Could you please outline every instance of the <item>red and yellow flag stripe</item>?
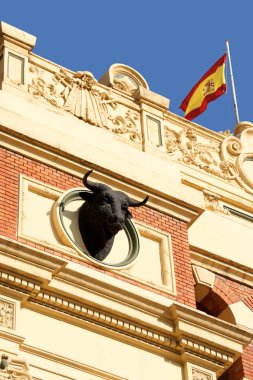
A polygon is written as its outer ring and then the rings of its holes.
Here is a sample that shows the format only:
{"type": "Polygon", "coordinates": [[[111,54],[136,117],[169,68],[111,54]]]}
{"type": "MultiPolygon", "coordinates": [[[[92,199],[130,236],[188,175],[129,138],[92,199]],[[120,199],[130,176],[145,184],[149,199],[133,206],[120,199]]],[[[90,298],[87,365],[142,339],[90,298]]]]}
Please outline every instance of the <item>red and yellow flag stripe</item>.
{"type": "Polygon", "coordinates": [[[180,107],[185,113],[185,119],[191,120],[195,118],[203,112],[207,107],[208,103],[216,99],[222,95],[226,92],[225,68],[226,58],[226,54],[224,54],[204,75],[196,84],[189,93],[183,101],[180,107]]]}

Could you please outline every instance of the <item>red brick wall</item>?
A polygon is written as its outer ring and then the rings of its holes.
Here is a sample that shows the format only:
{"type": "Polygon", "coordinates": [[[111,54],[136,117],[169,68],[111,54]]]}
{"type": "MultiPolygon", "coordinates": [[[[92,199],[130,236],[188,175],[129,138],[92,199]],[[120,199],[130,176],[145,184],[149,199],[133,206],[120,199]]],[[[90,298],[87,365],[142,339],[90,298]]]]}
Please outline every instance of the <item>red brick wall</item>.
{"type": "MultiPolygon", "coordinates": [[[[253,288],[223,276],[215,274],[215,282],[212,290],[201,302],[201,306],[205,308],[208,313],[216,317],[231,304],[240,301],[244,302],[253,312],[253,288]]],[[[253,380],[253,346],[249,345],[244,350],[242,357],[237,360],[218,380],[240,380],[244,377],[250,380],[253,380]]]]}
{"type": "Polygon", "coordinates": [[[251,380],[253,379],[253,347],[252,345],[245,347],[243,355],[217,380],[241,380],[245,378],[251,380]]]}
{"type": "MultiPolygon", "coordinates": [[[[236,302],[240,300],[243,302],[253,311],[253,288],[248,286],[216,274],[213,290],[222,297],[226,302],[229,305],[236,302]]],[[[244,377],[250,380],[253,380],[253,346],[251,345],[245,348],[242,357],[229,369],[228,373],[229,377],[223,379],[234,380],[238,379],[239,380],[244,377]]]]}
{"type": "MultiPolygon", "coordinates": [[[[0,200],[0,234],[12,239],[17,239],[21,242],[53,254],[69,259],[69,257],[60,253],[17,237],[19,175],[23,174],[49,185],[65,190],[75,187],[83,186],[80,179],[32,159],[27,158],[21,155],[0,147],[0,179],[1,183],[0,188],[1,195],[0,200]]],[[[189,247],[187,233],[187,224],[184,222],[165,214],[149,208],[143,205],[143,207],[131,210],[135,219],[170,234],[172,239],[172,248],[176,280],[177,297],[171,297],[184,304],[195,307],[194,282],[191,269],[189,247]]],[[[167,296],[165,292],[155,289],[131,279],[127,279],[121,278],[120,274],[112,273],[103,269],[93,268],[106,273],[109,275],[120,278],[137,286],[145,288],[162,295],[167,296]]],[[[92,265],[81,262],[77,259],[70,258],[75,262],[92,267],[92,265]]]]}

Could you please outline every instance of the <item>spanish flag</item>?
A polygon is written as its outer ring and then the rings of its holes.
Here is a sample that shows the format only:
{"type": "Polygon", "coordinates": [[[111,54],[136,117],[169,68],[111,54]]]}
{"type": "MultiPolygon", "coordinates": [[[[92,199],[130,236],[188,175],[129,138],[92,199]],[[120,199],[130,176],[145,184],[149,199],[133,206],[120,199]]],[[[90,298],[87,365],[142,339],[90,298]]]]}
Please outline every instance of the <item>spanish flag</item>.
{"type": "Polygon", "coordinates": [[[180,107],[185,113],[185,119],[191,120],[195,118],[205,111],[209,102],[213,101],[226,92],[225,67],[226,58],[226,54],[224,54],[204,75],[196,84],[189,93],[183,101],[180,107]]]}

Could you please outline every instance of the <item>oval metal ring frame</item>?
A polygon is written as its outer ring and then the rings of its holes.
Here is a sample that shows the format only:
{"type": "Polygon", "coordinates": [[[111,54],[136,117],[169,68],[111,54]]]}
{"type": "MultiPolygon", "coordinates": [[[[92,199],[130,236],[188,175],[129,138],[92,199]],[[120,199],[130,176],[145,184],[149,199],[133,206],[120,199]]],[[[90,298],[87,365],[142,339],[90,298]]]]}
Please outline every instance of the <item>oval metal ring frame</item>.
{"type": "Polygon", "coordinates": [[[69,191],[61,196],[57,203],[56,208],[58,208],[58,214],[60,221],[60,225],[63,230],[64,234],[67,235],[68,240],[71,244],[73,248],[77,249],[90,260],[96,263],[107,267],[123,269],[123,267],[127,266],[131,263],[137,258],[139,251],[140,246],[138,233],[133,223],[130,219],[126,219],[124,230],[127,237],[129,248],[127,256],[124,260],[118,263],[111,264],[104,262],[98,260],[92,257],[88,251],[77,244],[69,233],[64,223],[63,217],[64,211],[67,205],[73,201],[81,200],[83,201],[79,194],[80,192],[92,193],[88,190],[78,189],[73,190],[69,191]]]}

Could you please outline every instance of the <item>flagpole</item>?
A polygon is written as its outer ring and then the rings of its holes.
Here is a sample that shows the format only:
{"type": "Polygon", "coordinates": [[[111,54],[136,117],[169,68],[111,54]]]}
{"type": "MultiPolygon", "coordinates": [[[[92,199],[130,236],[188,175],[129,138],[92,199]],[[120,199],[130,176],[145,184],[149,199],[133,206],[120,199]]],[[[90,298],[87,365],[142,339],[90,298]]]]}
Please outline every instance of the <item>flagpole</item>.
{"type": "Polygon", "coordinates": [[[235,88],[233,75],[232,68],[230,53],[229,42],[230,41],[226,40],[226,44],[227,52],[229,67],[231,82],[233,98],[234,105],[234,109],[237,125],[239,122],[239,115],[237,103],[235,88]]]}

